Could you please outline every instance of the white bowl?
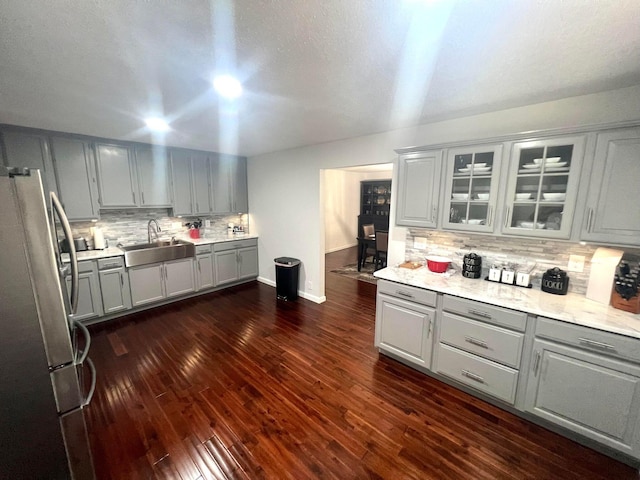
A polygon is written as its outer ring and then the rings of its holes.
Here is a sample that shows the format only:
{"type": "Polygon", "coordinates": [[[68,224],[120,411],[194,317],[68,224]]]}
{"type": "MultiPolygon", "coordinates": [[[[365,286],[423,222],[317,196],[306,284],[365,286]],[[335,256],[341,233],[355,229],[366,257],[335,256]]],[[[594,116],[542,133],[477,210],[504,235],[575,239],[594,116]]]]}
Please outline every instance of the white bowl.
{"type": "MultiPolygon", "coordinates": [[[[534,228],[534,222],[530,221],[521,221],[517,223],[517,226],[521,228],[532,229],[534,228]]],[[[547,225],[546,224],[542,222],[538,222],[536,226],[537,229],[543,229],[547,225]]]]}
{"type": "Polygon", "coordinates": [[[557,201],[564,201],[566,198],[566,193],[543,193],[542,195],[544,200],[557,201]]]}
{"type": "Polygon", "coordinates": [[[515,194],[516,200],[526,200],[531,199],[532,195],[531,193],[517,193],[515,194]]]}
{"type": "Polygon", "coordinates": [[[487,164],[485,163],[474,163],[473,166],[475,168],[483,168],[487,166],[487,164]]]}
{"type": "Polygon", "coordinates": [[[468,193],[452,193],[452,198],[455,200],[464,200],[468,199],[469,195],[468,193]]]}
{"type": "Polygon", "coordinates": [[[490,195],[489,193],[478,193],[477,196],[479,200],[488,200],[490,195]]]}

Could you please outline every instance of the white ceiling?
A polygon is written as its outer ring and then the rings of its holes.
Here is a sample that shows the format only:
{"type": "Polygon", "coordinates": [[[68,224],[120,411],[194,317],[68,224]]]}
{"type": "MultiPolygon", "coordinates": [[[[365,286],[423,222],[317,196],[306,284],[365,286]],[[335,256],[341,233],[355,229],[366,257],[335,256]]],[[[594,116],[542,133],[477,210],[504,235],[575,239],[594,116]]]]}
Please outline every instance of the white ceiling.
{"type": "Polygon", "coordinates": [[[182,1],[176,0],[0,0],[0,122],[119,139],[152,141],[141,120],[151,114],[165,114],[173,127],[164,140],[171,145],[252,155],[384,131],[400,127],[640,84],[640,2],[636,0],[243,0],[182,1]],[[210,79],[215,72],[234,73],[244,82],[245,95],[235,103],[220,101],[211,90],[210,79]]]}

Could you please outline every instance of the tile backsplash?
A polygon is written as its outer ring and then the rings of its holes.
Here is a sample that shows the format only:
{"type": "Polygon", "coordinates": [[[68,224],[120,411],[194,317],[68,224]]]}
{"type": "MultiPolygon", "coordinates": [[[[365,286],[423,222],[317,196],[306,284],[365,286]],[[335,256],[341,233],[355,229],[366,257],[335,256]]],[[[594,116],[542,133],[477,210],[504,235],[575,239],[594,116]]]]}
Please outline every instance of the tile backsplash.
{"type": "MultiPolygon", "coordinates": [[[[568,291],[585,295],[590,273],[590,260],[599,245],[561,242],[542,239],[514,238],[446,232],[413,228],[407,230],[405,249],[406,260],[423,261],[427,253],[446,256],[452,259],[454,267],[460,272],[464,254],[472,252],[482,255],[483,277],[487,276],[488,269],[493,263],[502,266],[511,266],[517,269],[532,268],[532,283],[534,288],[540,288],[542,274],[549,268],[558,267],[566,271],[570,255],[579,255],[585,257],[584,272],[567,272],[570,279],[568,291]],[[426,238],[426,247],[416,248],[414,241],[416,237],[426,238]]],[[[610,247],[625,251],[625,258],[636,261],[640,258],[640,249],[624,247],[610,247]]]]}
{"type": "Polygon", "coordinates": [[[184,224],[200,218],[204,226],[205,220],[210,220],[211,226],[201,228],[201,237],[219,237],[228,234],[228,224],[231,223],[236,226],[242,226],[247,233],[249,228],[247,215],[194,216],[181,218],[170,216],[171,209],[141,209],[137,210],[127,209],[125,210],[102,210],[99,222],[76,222],[70,223],[75,236],[82,236],[89,242],[91,249],[93,241],[90,227],[100,227],[110,246],[115,246],[119,243],[125,245],[146,242],[148,238],[147,228],[149,220],[156,219],[161,230],[158,234],[160,238],[183,237],[189,233],[184,224]]]}

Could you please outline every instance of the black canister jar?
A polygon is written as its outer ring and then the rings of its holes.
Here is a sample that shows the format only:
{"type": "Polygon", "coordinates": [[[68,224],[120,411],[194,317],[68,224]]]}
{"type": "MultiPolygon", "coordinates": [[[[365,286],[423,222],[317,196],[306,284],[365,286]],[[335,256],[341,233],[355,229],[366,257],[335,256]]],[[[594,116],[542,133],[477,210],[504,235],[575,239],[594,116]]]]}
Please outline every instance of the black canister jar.
{"type": "Polygon", "coordinates": [[[541,285],[541,290],[545,292],[560,295],[566,295],[568,290],[569,278],[566,272],[557,267],[547,270],[543,275],[541,285]]]}

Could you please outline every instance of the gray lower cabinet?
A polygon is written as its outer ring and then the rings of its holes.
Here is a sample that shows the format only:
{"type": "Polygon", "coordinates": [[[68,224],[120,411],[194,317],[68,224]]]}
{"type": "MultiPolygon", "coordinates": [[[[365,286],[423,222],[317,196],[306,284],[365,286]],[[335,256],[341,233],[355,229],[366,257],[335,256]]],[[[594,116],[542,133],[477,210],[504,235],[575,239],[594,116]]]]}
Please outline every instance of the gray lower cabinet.
{"type": "Polygon", "coordinates": [[[636,458],[640,457],[639,419],[640,407],[640,366],[576,348],[536,338],[533,345],[533,353],[526,394],[526,410],[540,417],[636,458]]]}
{"type": "Polygon", "coordinates": [[[430,368],[433,344],[433,335],[436,314],[435,308],[437,295],[433,292],[397,284],[379,279],[377,287],[375,335],[375,346],[421,367],[430,368]]]}
{"type": "Polygon", "coordinates": [[[128,268],[133,308],[139,306],[160,301],[165,298],[164,267],[162,263],[157,264],[128,268]]]}
{"type": "Polygon", "coordinates": [[[439,320],[438,340],[435,348],[433,370],[462,384],[510,404],[515,404],[519,377],[519,372],[524,343],[527,317],[524,313],[448,295],[443,295],[443,311],[439,320]]]}
{"type": "MultiPolygon", "coordinates": [[[[78,265],[79,288],[78,293],[78,304],[77,311],[74,317],[77,320],[88,320],[99,317],[103,315],[103,310],[99,280],[97,266],[95,261],[80,261],[78,265]]],[[[71,288],[71,280],[68,276],[66,280],[68,292],[71,288]]]]}
{"type": "Polygon", "coordinates": [[[640,183],[640,128],[633,128],[598,134],[595,155],[589,185],[586,213],[580,240],[619,244],[640,245],[640,210],[637,206],[638,191],[640,183]]]}
{"type": "Polygon", "coordinates": [[[214,276],[216,286],[257,277],[258,273],[258,252],[256,239],[248,239],[218,243],[214,244],[214,276]]]}
{"type": "Polygon", "coordinates": [[[132,303],[128,272],[124,266],[124,262],[122,257],[106,258],[98,260],[98,265],[103,307],[105,316],[106,315],[132,309],[132,303]]]}
{"type": "Polygon", "coordinates": [[[57,173],[61,201],[69,220],[92,220],[99,218],[98,193],[93,152],[89,143],[72,138],[62,137],[51,137],[51,145],[52,155],[57,173]]]}
{"type": "Polygon", "coordinates": [[[195,291],[193,261],[192,257],[163,263],[128,268],[131,291],[132,303],[134,307],[156,302],[169,298],[186,294],[195,291]]]}
{"type": "Polygon", "coordinates": [[[15,167],[32,168],[40,170],[44,189],[45,192],[53,191],[58,194],[56,179],[48,142],[46,136],[38,134],[13,131],[3,131],[1,136],[6,156],[5,161],[5,165],[15,167]]]}
{"type": "Polygon", "coordinates": [[[435,228],[438,223],[438,205],[440,189],[440,177],[442,158],[442,150],[428,152],[423,152],[401,155],[399,159],[399,168],[396,224],[401,226],[435,228]]]}
{"type": "Polygon", "coordinates": [[[215,286],[213,271],[213,262],[212,245],[198,245],[196,248],[196,256],[195,260],[196,266],[195,270],[196,276],[196,291],[204,290],[215,286]]]}
{"type": "Polygon", "coordinates": [[[167,298],[183,295],[195,291],[194,268],[192,258],[187,258],[164,263],[165,287],[165,293],[167,298]]]}

